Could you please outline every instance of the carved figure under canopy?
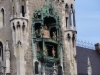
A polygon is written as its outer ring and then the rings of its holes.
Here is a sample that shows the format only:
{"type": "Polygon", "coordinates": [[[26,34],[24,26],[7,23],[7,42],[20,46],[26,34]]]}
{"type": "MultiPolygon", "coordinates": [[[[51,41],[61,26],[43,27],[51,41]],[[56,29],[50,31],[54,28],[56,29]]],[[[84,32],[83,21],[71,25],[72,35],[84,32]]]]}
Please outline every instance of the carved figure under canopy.
{"type": "Polygon", "coordinates": [[[56,52],[53,46],[52,51],[52,56],[55,57],[55,54],[56,52]]]}
{"type": "Polygon", "coordinates": [[[53,36],[52,39],[55,40],[56,40],[57,36],[56,38],[56,32],[53,32],[53,36]]]}

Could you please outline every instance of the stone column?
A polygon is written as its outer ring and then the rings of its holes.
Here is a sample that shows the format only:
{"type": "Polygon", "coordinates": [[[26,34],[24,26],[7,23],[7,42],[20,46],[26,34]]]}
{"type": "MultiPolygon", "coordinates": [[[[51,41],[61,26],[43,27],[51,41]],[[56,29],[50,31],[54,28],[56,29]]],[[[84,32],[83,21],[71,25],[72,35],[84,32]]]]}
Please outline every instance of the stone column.
{"type": "Polygon", "coordinates": [[[8,41],[6,41],[6,73],[10,73],[10,51],[8,45],[8,41]]]}

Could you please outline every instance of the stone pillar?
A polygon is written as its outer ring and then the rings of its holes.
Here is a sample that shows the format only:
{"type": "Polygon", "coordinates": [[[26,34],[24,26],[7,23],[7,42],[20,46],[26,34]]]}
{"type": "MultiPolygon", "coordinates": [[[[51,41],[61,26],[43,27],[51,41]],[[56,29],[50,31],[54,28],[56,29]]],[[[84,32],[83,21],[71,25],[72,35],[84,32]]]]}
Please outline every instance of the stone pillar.
{"type": "Polygon", "coordinates": [[[15,17],[11,22],[12,33],[13,43],[14,55],[16,59],[16,63],[15,64],[17,68],[16,72],[17,70],[17,75],[25,75],[26,71],[25,64],[25,57],[24,59],[25,55],[25,51],[27,47],[26,48],[27,42],[28,35],[27,37],[27,33],[28,34],[26,31],[27,23],[26,17],[25,20],[23,17],[23,21],[21,18],[16,19],[15,17]],[[14,23],[15,29],[15,31],[14,31],[12,23],[14,23]],[[23,26],[23,22],[25,26],[24,25],[24,29],[22,28],[23,26]]]}
{"type": "Polygon", "coordinates": [[[6,41],[6,52],[5,50],[6,54],[6,74],[9,74],[10,72],[10,51],[8,45],[8,41],[6,41]]]}

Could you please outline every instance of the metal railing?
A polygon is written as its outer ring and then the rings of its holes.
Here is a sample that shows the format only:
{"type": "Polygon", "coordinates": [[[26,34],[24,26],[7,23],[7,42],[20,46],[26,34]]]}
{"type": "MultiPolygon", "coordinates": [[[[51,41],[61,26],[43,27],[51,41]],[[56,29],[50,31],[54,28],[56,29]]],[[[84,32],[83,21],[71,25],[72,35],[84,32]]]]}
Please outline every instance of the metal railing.
{"type": "Polygon", "coordinates": [[[96,44],[91,42],[87,41],[89,42],[77,39],[76,42],[76,46],[77,46],[90,49],[95,50],[95,46],[94,45],[96,44]]]}

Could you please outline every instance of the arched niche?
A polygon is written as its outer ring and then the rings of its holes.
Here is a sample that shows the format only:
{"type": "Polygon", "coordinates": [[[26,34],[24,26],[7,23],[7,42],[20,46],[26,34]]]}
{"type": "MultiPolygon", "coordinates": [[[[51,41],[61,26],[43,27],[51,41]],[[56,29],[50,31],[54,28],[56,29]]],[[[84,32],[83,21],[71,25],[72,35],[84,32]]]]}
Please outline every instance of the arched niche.
{"type": "Polygon", "coordinates": [[[49,25],[51,24],[52,25],[56,23],[56,21],[54,17],[45,17],[44,20],[44,24],[49,25]]]}
{"type": "Polygon", "coordinates": [[[44,20],[44,30],[45,28],[44,33],[45,34],[49,34],[45,37],[52,38],[52,40],[54,35],[56,39],[56,32],[57,34],[56,25],[56,21],[54,17],[45,17],[44,20]],[[46,30],[46,33],[45,32],[46,30]]]}
{"type": "Polygon", "coordinates": [[[0,57],[2,61],[3,59],[3,45],[1,41],[0,42],[0,57]]]}
{"type": "Polygon", "coordinates": [[[56,27],[52,27],[50,30],[50,37],[54,40],[56,40],[57,36],[57,31],[56,27]]]}
{"type": "Polygon", "coordinates": [[[41,23],[35,23],[34,28],[35,33],[37,38],[41,37],[42,33],[42,30],[41,23]]]}

